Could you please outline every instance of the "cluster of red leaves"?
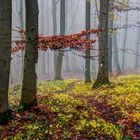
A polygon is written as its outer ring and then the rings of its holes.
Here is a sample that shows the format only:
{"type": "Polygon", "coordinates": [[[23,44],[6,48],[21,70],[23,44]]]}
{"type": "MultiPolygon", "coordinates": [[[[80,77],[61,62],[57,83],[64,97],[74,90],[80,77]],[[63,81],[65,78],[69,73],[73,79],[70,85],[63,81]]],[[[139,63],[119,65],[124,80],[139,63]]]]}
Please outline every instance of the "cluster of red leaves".
{"type": "Polygon", "coordinates": [[[124,137],[127,133],[131,138],[135,139],[139,139],[140,137],[140,130],[139,132],[140,128],[140,127],[137,122],[134,121],[132,117],[127,117],[129,118],[124,118],[118,121],[117,124],[120,124],[118,125],[122,126],[122,133],[124,137]]]}
{"type": "MultiPolygon", "coordinates": [[[[77,34],[67,35],[60,35],[48,36],[44,36],[40,35],[38,38],[39,42],[38,47],[39,50],[46,51],[49,49],[54,50],[59,49],[68,48],[81,51],[82,50],[89,48],[91,48],[96,41],[97,40],[87,39],[86,36],[90,34],[94,34],[98,35],[100,33],[105,31],[105,29],[90,29],[92,30],[81,31],[81,32],[77,34]]],[[[16,40],[13,42],[12,53],[15,53],[21,50],[24,50],[25,46],[25,40],[26,32],[23,30],[14,30],[17,31],[21,34],[21,38],[20,40],[16,40]]]]}

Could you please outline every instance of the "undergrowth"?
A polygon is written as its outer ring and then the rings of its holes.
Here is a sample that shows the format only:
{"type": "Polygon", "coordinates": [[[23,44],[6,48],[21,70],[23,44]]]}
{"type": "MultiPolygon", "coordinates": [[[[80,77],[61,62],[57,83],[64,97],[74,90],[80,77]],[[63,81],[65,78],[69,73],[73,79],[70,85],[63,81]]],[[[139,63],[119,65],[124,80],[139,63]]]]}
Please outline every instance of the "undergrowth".
{"type": "Polygon", "coordinates": [[[88,140],[92,139],[123,140],[140,139],[140,75],[130,75],[128,76],[122,76],[112,80],[112,84],[108,86],[103,86],[98,89],[92,89],[92,84],[86,84],[85,85],[83,81],[79,81],[75,79],[68,79],[63,81],[59,81],[41,82],[38,86],[38,108],[33,108],[20,114],[17,111],[18,106],[19,104],[21,87],[11,87],[9,91],[9,99],[11,108],[14,110],[13,115],[13,119],[4,125],[0,127],[0,133],[1,139],[7,138],[13,140],[45,140],[43,139],[52,140],[88,140]]]}

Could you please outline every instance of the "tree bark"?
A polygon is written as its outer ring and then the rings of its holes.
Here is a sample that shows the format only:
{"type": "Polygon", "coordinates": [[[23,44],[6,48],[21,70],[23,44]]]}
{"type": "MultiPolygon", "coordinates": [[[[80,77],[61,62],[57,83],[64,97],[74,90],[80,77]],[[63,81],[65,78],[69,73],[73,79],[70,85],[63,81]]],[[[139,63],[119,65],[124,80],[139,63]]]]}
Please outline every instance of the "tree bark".
{"type": "MultiPolygon", "coordinates": [[[[41,59],[39,60],[41,60],[40,64],[41,70],[41,75],[45,75],[46,73],[46,64],[45,59],[46,61],[45,57],[46,59],[46,52],[42,51],[44,52],[41,51],[40,53],[41,59]]],[[[41,12],[41,34],[45,35],[44,34],[45,32],[44,28],[45,30],[45,20],[44,22],[45,14],[44,15],[45,11],[44,13],[45,5],[45,1],[43,0],[41,2],[41,9],[42,7],[41,12]]]]}
{"type": "MultiPolygon", "coordinates": [[[[86,49],[86,53],[85,66],[85,83],[91,83],[90,70],[90,49],[86,49]]],[[[91,25],[90,23],[90,19],[91,5],[91,1],[86,1],[86,30],[89,30],[91,25]]],[[[88,35],[87,34],[86,39],[90,39],[90,35],[88,35]]],[[[86,44],[89,46],[90,46],[90,44],[86,44]]]]}
{"type": "MultiPolygon", "coordinates": [[[[24,12],[25,8],[24,10],[25,2],[26,1],[20,0],[20,9],[19,13],[20,21],[20,27],[21,29],[25,29],[25,25],[24,12]]],[[[24,62],[24,50],[22,50],[21,55],[22,60],[21,65],[21,82],[23,78],[24,62]]]]}
{"type": "Polygon", "coordinates": [[[22,94],[21,98],[20,105],[24,106],[25,108],[28,107],[32,106],[37,105],[36,92],[37,80],[36,69],[36,65],[38,58],[38,22],[38,12],[39,14],[38,5],[38,1],[36,0],[25,0],[26,10],[26,43],[25,50],[24,67],[23,81],[22,90],[22,94]]]}
{"type": "Polygon", "coordinates": [[[109,15],[109,26],[110,30],[108,40],[108,58],[109,72],[111,76],[112,74],[112,40],[113,38],[112,33],[113,33],[111,29],[113,28],[113,10],[112,5],[113,7],[113,1],[110,2],[109,15]]]}
{"type": "MultiPolygon", "coordinates": [[[[122,70],[126,69],[125,68],[126,54],[125,50],[126,52],[126,46],[127,48],[126,43],[127,45],[127,40],[128,28],[126,27],[125,30],[124,37],[123,50],[124,51],[122,61],[122,70]]],[[[125,21],[125,25],[127,26],[128,24],[128,11],[126,11],[125,21]]],[[[127,0],[127,5],[125,6],[129,6],[129,0],[127,0]]]]}
{"type": "MultiPolygon", "coordinates": [[[[61,72],[62,70],[62,66],[63,60],[64,50],[62,49],[60,49],[58,54],[57,59],[55,71],[55,80],[62,80],[61,72]]],[[[60,35],[65,35],[65,0],[60,0],[60,35]]],[[[63,47],[63,44],[62,45],[63,47]]]]}
{"type": "Polygon", "coordinates": [[[11,52],[11,34],[12,18],[11,20],[12,14],[12,1],[10,0],[0,0],[0,116],[8,111],[9,111],[8,97],[9,79],[10,70],[11,52]]]}
{"type": "MultiPolygon", "coordinates": [[[[56,35],[57,33],[57,5],[58,1],[54,0],[52,0],[52,18],[53,22],[52,20],[53,26],[53,35],[56,35]]],[[[54,72],[56,68],[57,56],[58,55],[57,51],[54,51],[54,72]]]]}
{"type": "Polygon", "coordinates": [[[117,44],[117,36],[116,34],[113,38],[113,42],[114,54],[114,60],[117,72],[117,76],[118,75],[122,74],[121,67],[120,68],[119,58],[117,44]]]}
{"type": "Polygon", "coordinates": [[[99,65],[97,78],[93,86],[95,88],[97,88],[101,86],[102,85],[111,83],[109,81],[108,63],[108,24],[109,12],[109,8],[110,0],[100,0],[100,10],[99,27],[100,29],[104,29],[107,31],[100,33],[99,38],[99,65]]]}
{"type": "MultiPolygon", "coordinates": [[[[140,55],[139,57],[140,53],[139,55],[140,51],[140,26],[138,29],[137,38],[136,51],[135,64],[135,68],[139,68],[140,64],[139,63],[139,59],[140,55]]],[[[140,24],[139,23],[139,25],[140,25],[140,24]]]]}

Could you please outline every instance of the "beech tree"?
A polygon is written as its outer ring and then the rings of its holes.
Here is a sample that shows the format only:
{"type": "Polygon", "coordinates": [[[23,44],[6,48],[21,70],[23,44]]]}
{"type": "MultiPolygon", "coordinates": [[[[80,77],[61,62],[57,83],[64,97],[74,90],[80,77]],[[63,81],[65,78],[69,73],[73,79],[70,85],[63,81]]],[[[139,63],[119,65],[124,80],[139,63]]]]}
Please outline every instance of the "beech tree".
{"type": "MultiPolygon", "coordinates": [[[[86,49],[86,53],[85,66],[85,83],[91,82],[90,71],[90,49],[86,49]]],[[[91,6],[90,8],[91,4],[91,1],[86,1],[86,30],[90,30],[90,16],[91,6]]],[[[90,39],[90,34],[85,37],[88,39],[90,39]]],[[[90,47],[90,44],[86,44],[89,45],[90,47]]]]}
{"type": "MultiPolygon", "coordinates": [[[[140,27],[138,27],[137,36],[136,50],[135,63],[135,68],[139,68],[139,59],[140,45],[140,27]]],[[[139,25],[140,25],[139,21],[138,24],[139,25]]]]}
{"type": "Polygon", "coordinates": [[[36,69],[36,65],[38,58],[38,22],[38,16],[39,12],[38,5],[38,1],[36,0],[25,0],[26,12],[26,31],[25,50],[24,67],[23,81],[22,90],[22,94],[21,98],[20,105],[26,107],[24,108],[32,106],[37,105],[36,92],[37,80],[36,69]]]}
{"type": "MultiPolygon", "coordinates": [[[[53,35],[56,35],[57,33],[57,3],[60,1],[58,0],[52,0],[52,17],[53,31],[53,35]]],[[[54,72],[56,68],[57,56],[58,55],[57,51],[54,51],[54,72]]]]}
{"type": "MultiPolygon", "coordinates": [[[[128,28],[125,28],[124,37],[123,47],[124,53],[123,51],[122,65],[122,70],[126,69],[125,68],[126,57],[127,55],[126,56],[126,51],[125,51],[127,48],[127,38],[128,32],[128,28]]],[[[126,11],[125,20],[125,24],[127,27],[128,23],[129,13],[128,12],[130,11],[126,11]]],[[[126,6],[129,6],[129,1],[131,0],[127,0],[126,2],[126,6]]]]}
{"type": "Polygon", "coordinates": [[[122,74],[120,65],[119,60],[118,47],[117,39],[117,35],[114,35],[112,42],[113,42],[113,49],[115,53],[114,54],[114,60],[117,72],[118,76],[120,74],[122,74]]]}
{"type": "Polygon", "coordinates": [[[100,9],[99,24],[99,28],[101,29],[105,29],[106,31],[101,33],[99,36],[99,65],[97,78],[93,86],[94,87],[96,88],[101,86],[102,85],[111,83],[109,82],[109,78],[108,61],[108,26],[109,12],[109,8],[110,0],[100,0],[100,9]]]}
{"type": "MultiPolygon", "coordinates": [[[[61,72],[62,70],[62,66],[63,60],[64,50],[62,49],[60,49],[58,53],[56,64],[55,71],[55,80],[62,80],[61,72]]],[[[65,0],[60,0],[60,35],[65,35],[65,0]]],[[[62,44],[61,44],[62,46],[64,45],[62,44]]]]}
{"type": "Polygon", "coordinates": [[[12,23],[11,19],[12,15],[12,1],[10,0],[0,0],[0,122],[5,113],[9,112],[8,96],[9,78],[10,70],[11,52],[11,27],[12,23]]]}
{"type": "MultiPolygon", "coordinates": [[[[113,38],[112,33],[113,33],[110,29],[108,40],[108,62],[109,68],[109,72],[112,76],[112,53],[113,49],[112,51],[113,47],[112,49],[113,42],[113,38]]],[[[110,2],[109,15],[109,28],[112,29],[113,27],[114,14],[113,9],[113,1],[110,2]]]]}
{"type": "Polygon", "coordinates": [[[114,52],[114,60],[116,69],[116,73],[119,74],[121,74],[121,70],[119,60],[118,52],[117,35],[117,31],[114,35],[113,32],[115,32],[111,30],[114,28],[114,22],[115,24],[114,17],[114,11],[113,7],[114,3],[115,2],[111,1],[110,4],[109,20],[109,25],[110,31],[108,41],[109,41],[108,48],[108,60],[109,68],[109,72],[112,76],[113,72],[113,58],[112,60],[113,56],[113,50],[114,52]]]}
{"type": "MultiPolygon", "coordinates": [[[[24,8],[25,2],[26,1],[20,0],[20,9],[19,13],[20,21],[20,27],[21,29],[25,29],[25,18],[24,15],[25,17],[24,13],[25,7],[24,8]]],[[[21,52],[22,61],[21,64],[22,62],[21,67],[21,80],[23,78],[23,74],[24,64],[24,51],[21,52]]]]}

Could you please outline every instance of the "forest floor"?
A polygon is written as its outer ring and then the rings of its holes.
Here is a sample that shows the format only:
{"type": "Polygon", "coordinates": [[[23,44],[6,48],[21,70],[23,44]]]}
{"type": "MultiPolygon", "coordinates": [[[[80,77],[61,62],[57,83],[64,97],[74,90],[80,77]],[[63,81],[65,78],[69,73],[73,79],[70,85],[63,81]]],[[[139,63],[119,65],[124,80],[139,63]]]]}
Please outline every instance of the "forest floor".
{"type": "Polygon", "coordinates": [[[13,119],[3,125],[0,126],[0,139],[21,140],[86,140],[92,140],[96,139],[103,140],[140,140],[140,75],[130,75],[126,76],[121,76],[111,80],[112,84],[108,86],[103,86],[98,89],[92,89],[92,84],[84,84],[84,81],[75,79],[68,79],[61,81],[57,81],[41,82],[38,87],[38,104],[38,108],[32,108],[30,111],[26,111],[19,114],[17,110],[19,104],[20,96],[20,86],[15,87],[11,87],[9,93],[10,101],[10,106],[13,110],[13,119]]]}

